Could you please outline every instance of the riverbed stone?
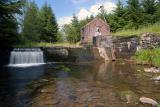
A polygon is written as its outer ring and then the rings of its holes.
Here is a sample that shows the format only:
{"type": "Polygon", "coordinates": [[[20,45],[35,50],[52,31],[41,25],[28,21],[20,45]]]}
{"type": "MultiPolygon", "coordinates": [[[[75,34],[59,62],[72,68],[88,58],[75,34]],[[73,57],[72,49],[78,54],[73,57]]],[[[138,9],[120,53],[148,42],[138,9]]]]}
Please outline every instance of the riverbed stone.
{"type": "Polygon", "coordinates": [[[50,81],[46,79],[43,79],[39,80],[39,82],[46,82],[50,81]]]}
{"type": "Polygon", "coordinates": [[[142,103],[145,104],[149,104],[153,106],[158,106],[158,103],[154,100],[150,98],[144,97],[142,97],[138,100],[142,103]]]}
{"type": "Polygon", "coordinates": [[[144,68],[144,71],[150,73],[160,73],[160,69],[158,68],[152,67],[150,68],[144,68]]]}
{"type": "Polygon", "coordinates": [[[158,77],[154,77],[150,80],[159,81],[160,81],[160,76],[156,76],[158,77]]]}

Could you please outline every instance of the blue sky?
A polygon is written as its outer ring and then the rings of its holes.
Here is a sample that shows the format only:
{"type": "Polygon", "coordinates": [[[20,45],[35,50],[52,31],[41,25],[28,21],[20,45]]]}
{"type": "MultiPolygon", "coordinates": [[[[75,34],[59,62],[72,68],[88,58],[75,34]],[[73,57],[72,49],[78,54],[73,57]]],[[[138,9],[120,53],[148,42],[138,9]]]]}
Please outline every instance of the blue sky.
{"type": "Polygon", "coordinates": [[[115,0],[35,0],[35,1],[38,5],[40,7],[46,2],[51,5],[52,8],[56,16],[57,20],[60,26],[61,25],[66,24],[70,23],[70,22],[72,18],[73,13],[75,13],[78,17],[80,20],[86,18],[86,17],[92,15],[90,14],[96,15],[99,11],[98,12],[98,7],[102,4],[104,4],[105,9],[109,12],[110,12],[116,8],[115,2],[117,1],[115,0]]]}

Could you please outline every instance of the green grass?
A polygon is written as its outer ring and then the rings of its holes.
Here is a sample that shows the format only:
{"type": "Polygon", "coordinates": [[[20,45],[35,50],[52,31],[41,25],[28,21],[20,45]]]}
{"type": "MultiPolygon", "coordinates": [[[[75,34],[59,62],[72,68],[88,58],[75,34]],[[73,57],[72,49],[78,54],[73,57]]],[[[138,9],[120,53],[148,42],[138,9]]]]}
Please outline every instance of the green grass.
{"type": "Polygon", "coordinates": [[[49,47],[56,46],[69,47],[79,47],[80,46],[79,43],[71,43],[67,42],[59,43],[52,43],[40,42],[42,43],[34,42],[28,42],[24,44],[22,45],[23,44],[13,46],[17,48],[22,48],[29,47],[27,48],[32,47],[49,47]]]}
{"type": "Polygon", "coordinates": [[[139,35],[143,33],[149,32],[154,33],[160,33],[160,23],[156,23],[152,25],[148,25],[138,28],[140,29],[134,30],[136,29],[131,29],[119,31],[115,33],[112,34],[115,36],[128,36],[135,35],[139,35]]]}
{"type": "Polygon", "coordinates": [[[160,64],[160,48],[154,48],[156,49],[148,50],[142,50],[138,52],[137,52],[135,57],[137,62],[140,63],[147,63],[151,65],[158,66],[159,68],[160,64]]]}

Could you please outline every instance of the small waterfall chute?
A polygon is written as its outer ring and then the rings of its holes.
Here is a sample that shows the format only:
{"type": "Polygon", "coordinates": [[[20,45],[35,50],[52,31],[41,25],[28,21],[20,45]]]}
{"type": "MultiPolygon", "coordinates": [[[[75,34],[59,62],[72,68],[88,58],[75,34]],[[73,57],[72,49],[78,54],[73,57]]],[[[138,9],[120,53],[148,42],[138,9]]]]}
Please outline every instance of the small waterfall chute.
{"type": "Polygon", "coordinates": [[[11,52],[10,57],[10,61],[9,66],[23,66],[21,67],[26,66],[30,66],[44,64],[43,51],[39,48],[16,48],[11,52]]]}

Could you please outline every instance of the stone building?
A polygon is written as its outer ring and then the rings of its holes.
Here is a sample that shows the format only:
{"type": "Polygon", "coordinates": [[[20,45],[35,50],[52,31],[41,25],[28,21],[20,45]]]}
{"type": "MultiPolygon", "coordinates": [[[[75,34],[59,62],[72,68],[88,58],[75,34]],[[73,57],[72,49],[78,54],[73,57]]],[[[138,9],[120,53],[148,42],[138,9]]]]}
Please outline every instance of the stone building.
{"type": "Polygon", "coordinates": [[[98,17],[97,17],[83,27],[81,29],[81,44],[85,44],[92,43],[92,40],[94,36],[105,36],[110,34],[110,28],[108,24],[100,18],[98,17]]]}

